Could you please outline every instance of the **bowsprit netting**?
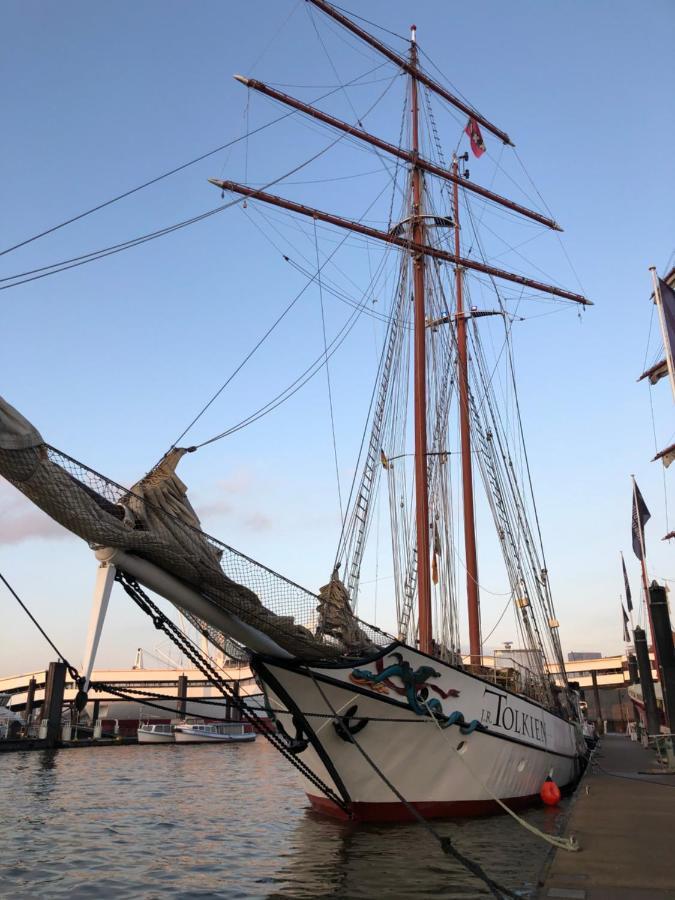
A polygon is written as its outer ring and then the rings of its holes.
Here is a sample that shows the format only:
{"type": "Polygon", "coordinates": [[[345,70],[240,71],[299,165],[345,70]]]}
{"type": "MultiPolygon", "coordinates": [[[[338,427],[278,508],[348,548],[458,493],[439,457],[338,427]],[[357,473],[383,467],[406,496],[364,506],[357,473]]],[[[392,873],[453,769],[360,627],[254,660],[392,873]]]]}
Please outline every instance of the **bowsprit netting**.
{"type": "Polygon", "coordinates": [[[186,495],[188,490],[175,473],[175,466],[186,451],[179,448],[170,451],[154,469],[129,490],[45,443],[32,425],[0,397],[0,472],[41,509],[93,547],[118,549],[148,561],[200,593],[210,603],[262,632],[291,654],[308,659],[321,659],[362,654],[393,639],[353,618],[348,607],[331,616],[331,626],[327,628],[325,611],[331,599],[315,594],[204,533],[186,495]]]}

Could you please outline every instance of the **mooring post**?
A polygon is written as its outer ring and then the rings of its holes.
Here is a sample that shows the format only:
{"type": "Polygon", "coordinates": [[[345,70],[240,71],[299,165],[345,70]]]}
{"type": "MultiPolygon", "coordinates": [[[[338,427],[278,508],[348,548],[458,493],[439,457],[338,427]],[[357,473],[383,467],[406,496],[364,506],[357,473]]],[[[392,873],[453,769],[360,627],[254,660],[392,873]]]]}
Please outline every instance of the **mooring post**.
{"type": "Polygon", "coordinates": [[[101,700],[97,699],[93,701],[93,707],[91,719],[92,723],[92,726],[95,726],[98,720],[100,712],[100,701],[101,700]]]}
{"type": "Polygon", "coordinates": [[[597,670],[591,670],[591,674],[594,698],[597,712],[596,725],[597,723],[597,731],[599,735],[604,734],[604,727],[601,704],[597,679],[597,670]]]}
{"type": "Polygon", "coordinates": [[[629,653],[627,659],[628,664],[629,684],[639,684],[639,679],[638,666],[636,657],[634,653],[629,653]]]}
{"type": "Polygon", "coordinates": [[[62,662],[51,662],[49,666],[46,679],[45,696],[43,710],[43,717],[47,722],[46,741],[48,747],[54,747],[60,738],[61,718],[66,676],[66,664],[62,662]]]}
{"type": "Polygon", "coordinates": [[[177,695],[178,701],[177,708],[179,717],[182,719],[186,719],[187,701],[187,694],[188,678],[186,674],[182,674],[178,677],[177,686],[177,695]]]}
{"type": "MultiPolygon", "coordinates": [[[[240,696],[240,684],[239,680],[235,680],[233,684],[233,692],[237,700],[240,696]]],[[[239,710],[235,707],[233,710],[233,721],[241,721],[241,714],[239,710]]]]}
{"type": "Polygon", "coordinates": [[[649,602],[653,632],[653,639],[655,646],[655,656],[658,661],[659,679],[661,684],[666,722],[671,733],[675,730],[675,653],[673,645],[673,639],[666,592],[664,587],[653,581],[649,589],[649,602]]]}
{"type": "Polygon", "coordinates": [[[26,699],[26,704],[23,717],[25,725],[28,726],[30,723],[34,702],[36,686],[36,679],[32,676],[28,684],[26,699]]]}
{"type": "Polygon", "coordinates": [[[647,721],[647,728],[648,734],[658,734],[660,726],[650,660],[645,631],[638,626],[634,630],[634,644],[636,653],[643,699],[647,721]]]}

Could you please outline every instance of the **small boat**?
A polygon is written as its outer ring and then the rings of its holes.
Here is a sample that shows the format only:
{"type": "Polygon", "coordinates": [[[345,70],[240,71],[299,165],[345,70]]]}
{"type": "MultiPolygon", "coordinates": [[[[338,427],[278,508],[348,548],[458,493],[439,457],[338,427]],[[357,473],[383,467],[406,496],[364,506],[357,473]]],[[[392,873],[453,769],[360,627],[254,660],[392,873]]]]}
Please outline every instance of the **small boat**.
{"type": "Polygon", "coordinates": [[[138,743],[174,743],[174,726],[170,724],[146,722],[140,724],[137,730],[138,743]]]}
{"type": "Polygon", "coordinates": [[[185,722],[175,726],[174,735],[176,743],[200,743],[223,742],[249,742],[255,740],[257,734],[253,731],[246,731],[245,723],[189,723],[185,722]]]}

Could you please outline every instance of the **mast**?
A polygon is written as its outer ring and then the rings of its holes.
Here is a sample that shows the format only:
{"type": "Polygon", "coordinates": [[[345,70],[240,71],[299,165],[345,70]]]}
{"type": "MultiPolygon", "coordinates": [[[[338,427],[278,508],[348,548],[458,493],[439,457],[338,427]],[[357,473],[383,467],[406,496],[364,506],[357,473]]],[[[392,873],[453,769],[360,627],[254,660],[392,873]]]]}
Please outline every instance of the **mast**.
{"type": "MultiPolygon", "coordinates": [[[[464,311],[463,294],[463,268],[458,262],[455,267],[457,337],[459,406],[464,529],[465,559],[470,649],[470,661],[472,665],[481,665],[482,660],[478,579],[471,444],[467,338],[467,316],[464,311]]],[[[457,180],[453,185],[453,213],[455,225],[455,256],[460,257],[459,193],[457,180]]],[[[452,167],[453,174],[458,175],[458,159],[454,155],[452,167]]]]}
{"type": "MultiPolygon", "coordinates": [[[[413,249],[414,327],[414,410],[416,525],[418,581],[418,625],[419,649],[425,653],[432,653],[431,594],[427,446],[426,346],[425,279],[425,255],[413,249]]],[[[410,62],[411,70],[412,153],[414,160],[419,156],[419,115],[418,104],[416,27],[412,25],[411,32],[410,62]]],[[[414,245],[425,245],[425,230],[422,217],[422,177],[420,168],[415,161],[412,167],[412,239],[414,245]]]]}

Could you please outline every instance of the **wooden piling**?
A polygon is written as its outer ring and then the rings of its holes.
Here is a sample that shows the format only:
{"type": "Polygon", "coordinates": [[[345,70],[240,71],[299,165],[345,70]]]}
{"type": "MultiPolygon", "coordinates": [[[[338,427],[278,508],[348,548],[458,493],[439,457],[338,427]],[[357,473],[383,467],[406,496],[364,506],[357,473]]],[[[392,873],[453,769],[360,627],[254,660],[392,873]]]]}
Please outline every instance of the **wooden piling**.
{"type": "Polygon", "coordinates": [[[187,700],[188,676],[182,673],[178,678],[177,683],[177,694],[178,702],[177,706],[179,718],[186,719],[187,700]]]}
{"type": "Polygon", "coordinates": [[[26,704],[23,717],[26,727],[30,724],[31,717],[34,704],[34,700],[36,687],[36,679],[32,676],[28,684],[26,699],[26,704]]]}
{"type": "Polygon", "coordinates": [[[597,678],[597,671],[593,668],[591,671],[592,684],[594,697],[597,712],[596,723],[597,733],[600,735],[604,733],[604,720],[603,720],[601,703],[597,678]]]}
{"type": "Polygon", "coordinates": [[[640,678],[640,682],[647,721],[647,729],[649,734],[659,734],[660,725],[653,681],[651,671],[651,665],[645,631],[638,626],[634,630],[634,642],[640,678]]]}
{"type": "Polygon", "coordinates": [[[45,694],[43,709],[43,719],[47,719],[46,747],[53,747],[60,741],[60,735],[61,719],[66,675],[67,670],[65,662],[51,662],[49,666],[46,679],[45,694]]]}

